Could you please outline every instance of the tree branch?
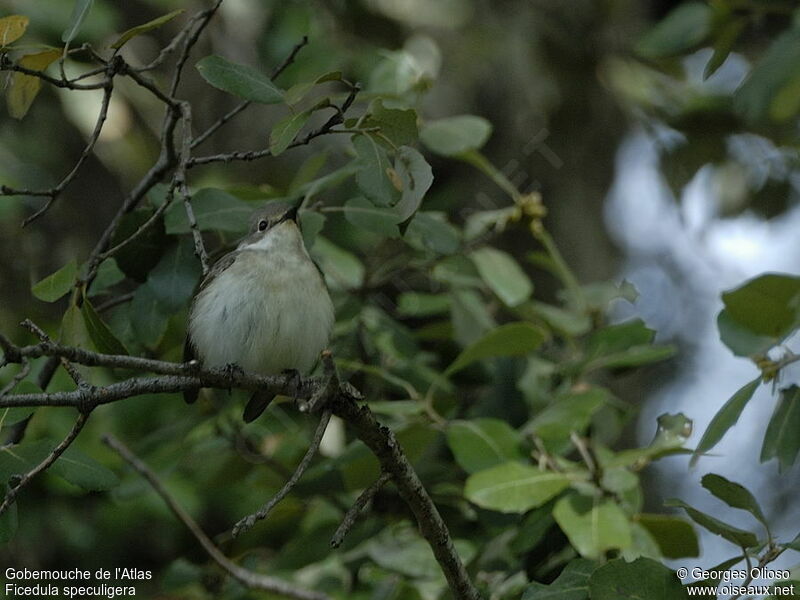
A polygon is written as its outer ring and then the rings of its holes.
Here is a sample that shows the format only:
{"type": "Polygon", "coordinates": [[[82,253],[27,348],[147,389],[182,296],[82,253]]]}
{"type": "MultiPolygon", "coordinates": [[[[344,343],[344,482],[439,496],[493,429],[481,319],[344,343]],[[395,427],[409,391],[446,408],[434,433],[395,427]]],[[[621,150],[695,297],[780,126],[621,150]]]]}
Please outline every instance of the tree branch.
{"type": "Polygon", "coordinates": [[[309,448],[293,474],[279,491],[260,509],[256,512],[243,518],[234,525],[231,535],[235,538],[248,530],[259,520],[265,519],[273,508],[288,495],[298,482],[310,464],[319,447],[332,414],[328,411],[324,411],[322,415],[309,448]]]}
{"type": "Polygon", "coordinates": [[[135,470],[146,480],[165,503],[173,514],[185,525],[207,553],[219,566],[248,588],[263,590],[302,600],[330,600],[330,597],[325,594],[300,588],[282,580],[253,572],[234,563],[223,554],[188,513],[177,502],[150,468],[134,455],[129,449],[113,436],[108,434],[103,436],[103,441],[114,450],[135,470]]]}
{"type": "Polygon", "coordinates": [[[364,512],[375,496],[391,478],[390,474],[383,472],[380,477],[362,492],[358,497],[355,502],[348,510],[339,526],[331,539],[330,544],[332,548],[339,548],[343,542],[344,538],[352,528],[359,516],[364,512]]]}

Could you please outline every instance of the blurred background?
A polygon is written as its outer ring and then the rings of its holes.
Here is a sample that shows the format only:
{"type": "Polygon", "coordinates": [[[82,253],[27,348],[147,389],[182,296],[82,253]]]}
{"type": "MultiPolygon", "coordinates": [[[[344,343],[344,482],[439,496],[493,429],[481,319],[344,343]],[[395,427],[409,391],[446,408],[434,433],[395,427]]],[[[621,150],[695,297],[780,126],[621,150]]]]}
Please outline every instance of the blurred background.
{"type": "MultiPolygon", "coordinates": [[[[420,112],[425,119],[465,113],[485,116],[495,127],[485,152],[522,191],[539,191],[549,212],[545,223],[582,283],[625,278],[641,293],[636,304],[617,307],[618,319],[640,315],[662,340],[679,345],[678,357],[660,368],[617,380],[615,392],[641,408],[636,441],[647,444],[655,432],[655,416],[664,412],[685,412],[695,423],[694,443],[720,405],[758,372],[748,361],[734,357],[718,340],[715,320],[722,292],[763,271],[800,272],[797,142],[796,118],[766,124],[749,120],[732,109],[732,97],[772,39],[790,25],[792,14],[786,3],[752,1],[757,11],[718,70],[703,78],[712,49],[687,45],[667,60],[643,58],[636,45],[679,2],[628,0],[438,0],[269,1],[226,0],[186,68],[180,94],[194,100],[194,125],[199,131],[235,105],[235,100],[207,86],[190,65],[211,52],[270,71],[305,34],[310,42],[278,82],[285,87],[329,70],[338,70],[370,91],[395,86],[420,86],[420,112]]],[[[36,198],[1,198],[0,210],[0,330],[21,336],[17,324],[24,315],[47,325],[60,315],[58,308],[31,299],[30,285],[76,256],[85,257],[128,191],[157,155],[162,108],[131,82],[120,81],[103,134],[86,168],[47,215],[23,230],[19,222],[41,204],[36,198]]],[[[129,519],[120,523],[118,508],[89,495],[77,511],[71,499],[38,504],[30,489],[27,509],[41,515],[35,523],[27,520],[11,551],[25,565],[69,563],[68,554],[79,553],[107,563],[110,555],[136,556],[141,565],[155,564],[188,542],[188,534],[170,524],[156,537],[138,535],[131,522],[152,529],[171,519],[150,494],[127,506],[129,519]],[[65,542],[42,552],[44,536],[57,536],[65,542]],[[84,509],[95,521],[80,518],[84,509]]],[[[796,473],[778,477],[776,464],[758,464],[759,443],[775,399],[766,394],[750,404],[735,431],[691,472],[686,457],[669,458],[650,470],[648,501],[657,509],[665,496],[680,496],[713,514],[716,504],[706,492],[698,493],[700,475],[710,469],[754,488],[776,530],[793,537],[798,517],[796,473]]],[[[74,93],[45,86],[27,118],[19,123],[4,114],[0,123],[0,184],[46,188],[74,165],[94,125],[101,93],[74,93]]],[[[490,181],[464,164],[432,160],[436,180],[425,202],[457,220],[471,209],[506,205],[490,181]]],[[[264,190],[285,189],[310,152],[301,147],[269,161],[204,167],[191,172],[191,185],[264,190]]],[[[180,7],[192,13],[205,3],[159,0],[97,1],[84,27],[85,38],[101,49],[123,30],[180,7]]],[[[0,14],[26,14],[32,21],[25,41],[57,44],[72,7],[65,0],[0,0],[0,14]]],[[[274,107],[257,106],[204,144],[204,153],[264,148],[269,125],[281,117],[274,107]]],[[[161,419],[184,418],[180,407],[149,398],[119,405],[114,428],[149,432],[148,412],[158,410],[161,419]]],[[[189,512],[199,505],[192,486],[206,487],[207,523],[229,499],[212,468],[200,481],[176,479],[189,512]]],[[[149,62],[180,26],[183,16],[162,29],[133,39],[123,50],[133,65],[149,62]]],[[[728,556],[727,542],[703,532],[701,566],[710,567],[728,556]]],[[[334,137],[324,139],[332,165],[341,162],[334,137]]],[[[141,494],[144,483],[131,481],[115,495],[141,494]]],[[[537,295],[544,299],[554,293],[553,282],[537,281],[537,295]]],[[[60,431],[70,421],[66,418],[44,426],[60,431]]],[[[34,486],[61,486],[51,478],[34,486]]],[[[147,442],[157,449],[160,439],[151,435],[147,442]]],[[[85,65],[67,63],[73,73],[85,65]]]]}

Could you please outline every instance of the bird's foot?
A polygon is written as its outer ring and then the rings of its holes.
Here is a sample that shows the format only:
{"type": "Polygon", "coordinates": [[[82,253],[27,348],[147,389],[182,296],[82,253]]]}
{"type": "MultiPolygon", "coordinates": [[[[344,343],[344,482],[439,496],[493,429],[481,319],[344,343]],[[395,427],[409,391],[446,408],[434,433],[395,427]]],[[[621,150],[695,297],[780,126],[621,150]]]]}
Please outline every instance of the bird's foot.
{"type": "Polygon", "coordinates": [[[282,375],[287,378],[289,387],[292,392],[292,398],[296,405],[298,401],[302,382],[302,378],[298,370],[294,369],[286,369],[282,371],[282,375]]]}
{"type": "Polygon", "coordinates": [[[244,369],[235,363],[229,363],[225,365],[224,370],[227,376],[232,379],[234,377],[243,375],[245,373],[244,369]]]}

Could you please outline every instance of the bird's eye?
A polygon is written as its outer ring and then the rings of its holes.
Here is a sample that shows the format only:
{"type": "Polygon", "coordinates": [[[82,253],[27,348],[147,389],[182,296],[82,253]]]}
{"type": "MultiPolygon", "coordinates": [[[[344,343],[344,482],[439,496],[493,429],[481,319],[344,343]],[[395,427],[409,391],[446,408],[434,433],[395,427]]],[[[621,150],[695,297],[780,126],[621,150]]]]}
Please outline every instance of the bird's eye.
{"type": "Polygon", "coordinates": [[[267,229],[268,223],[266,220],[260,220],[258,224],[258,229],[259,231],[263,231],[267,229]]]}

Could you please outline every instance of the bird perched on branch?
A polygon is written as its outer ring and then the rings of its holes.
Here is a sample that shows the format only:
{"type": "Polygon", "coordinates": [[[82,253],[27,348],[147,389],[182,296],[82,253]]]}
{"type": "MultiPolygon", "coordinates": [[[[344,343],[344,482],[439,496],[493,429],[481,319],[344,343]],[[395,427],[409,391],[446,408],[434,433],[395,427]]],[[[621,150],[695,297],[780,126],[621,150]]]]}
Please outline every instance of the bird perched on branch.
{"type": "MultiPolygon", "coordinates": [[[[250,234],[231,252],[216,262],[202,282],[191,307],[184,357],[187,361],[197,356],[206,367],[223,367],[235,365],[247,371],[270,375],[291,371],[306,373],[313,367],[323,349],[327,346],[334,321],[334,311],[323,277],[306,250],[300,230],[296,222],[297,208],[283,202],[273,202],[254,214],[250,234]]],[[[249,422],[259,416],[273,399],[270,393],[258,390],[254,393],[245,409],[244,418],[249,422]]],[[[183,394],[187,402],[195,402],[198,389],[183,394]]]]}

